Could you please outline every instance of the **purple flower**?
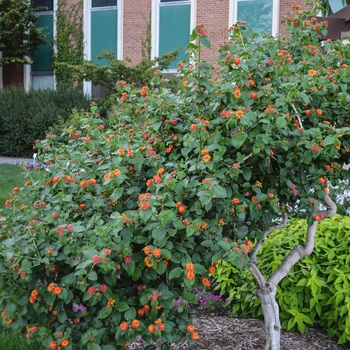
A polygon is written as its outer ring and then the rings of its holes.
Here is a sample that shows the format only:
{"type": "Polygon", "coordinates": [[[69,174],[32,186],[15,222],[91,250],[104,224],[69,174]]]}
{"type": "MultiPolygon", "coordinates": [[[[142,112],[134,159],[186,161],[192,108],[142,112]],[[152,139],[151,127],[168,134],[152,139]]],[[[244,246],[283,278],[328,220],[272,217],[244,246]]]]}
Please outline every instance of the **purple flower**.
{"type": "Polygon", "coordinates": [[[174,304],[175,308],[176,307],[180,306],[181,302],[181,299],[177,300],[174,304]]]}

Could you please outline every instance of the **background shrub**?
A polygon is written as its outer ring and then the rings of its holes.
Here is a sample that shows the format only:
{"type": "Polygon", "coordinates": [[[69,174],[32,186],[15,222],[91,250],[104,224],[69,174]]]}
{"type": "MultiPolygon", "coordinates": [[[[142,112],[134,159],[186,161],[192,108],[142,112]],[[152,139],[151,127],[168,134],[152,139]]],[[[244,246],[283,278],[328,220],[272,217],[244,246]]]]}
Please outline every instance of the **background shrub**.
{"type": "MultiPolygon", "coordinates": [[[[320,326],[327,331],[329,337],[339,337],[339,343],[347,343],[350,339],[349,331],[350,321],[348,316],[350,311],[349,264],[350,258],[348,252],[350,241],[348,234],[350,227],[350,217],[336,215],[329,219],[322,221],[318,227],[318,235],[312,255],[304,258],[292,268],[287,278],[283,280],[277,290],[276,298],[280,307],[280,316],[283,328],[293,331],[297,330],[303,333],[308,331],[309,327],[320,326]]],[[[259,299],[255,297],[256,285],[253,277],[248,270],[238,270],[231,263],[221,262],[217,267],[215,279],[218,283],[217,288],[223,294],[227,293],[234,304],[230,314],[234,316],[240,315],[252,317],[258,317],[262,316],[259,299]]],[[[304,244],[304,233],[307,225],[305,220],[293,219],[284,229],[273,232],[267,239],[259,256],[259,265],[266,276],[271,275],[280,265],[284,258],[293,248],[297,244],[304,244]]]]}
{"type": "Polygon", "coordinates": [[[70,115],[73,108],[86,110],[89,106],[89,100],[83,93],[77,90],[69,90],[59,89],[55,91],[50,89],[44,90],[31,90],[27,93],[21,89],[11,88],[0,91],[0,121],[1,125],[0,136],[0,155],[7,156],[11,156],[32,157],[35,140],[44,138],[50,126],[57,122],[59,115],[64,122],[70,115]]]}

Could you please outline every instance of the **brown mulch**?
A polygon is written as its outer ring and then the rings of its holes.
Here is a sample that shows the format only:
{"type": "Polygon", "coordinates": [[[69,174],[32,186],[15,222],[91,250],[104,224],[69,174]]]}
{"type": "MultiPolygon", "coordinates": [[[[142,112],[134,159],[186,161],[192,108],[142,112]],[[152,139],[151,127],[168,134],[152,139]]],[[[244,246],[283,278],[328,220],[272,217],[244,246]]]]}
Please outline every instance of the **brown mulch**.
{"type": "MultiPolygon", "coordinates": [[[[194,318],[193,324],[199,334],[199,338],[194,345],[190,345],[186,339],[177,344],[172,346],[172,350],[264,350],[265,338],[263,324],[263,320],[252,319],[232,318],[225,315],[211,314],[199,311],[194,318]]],[[[324,331],[317,329],[312,329],[306,334],[301,334],[282,330],[281,335],[281,350],[347,350],[349,347],[337,344],[336,340],[328,338],[324,331]]],[[[131,343],[128,349],[135,349],[140,348],[142,349],[147,345],[141,340],[131,343]]],[[[161,343],[157,343],[157,350],[160,350],[161,343]]]]}

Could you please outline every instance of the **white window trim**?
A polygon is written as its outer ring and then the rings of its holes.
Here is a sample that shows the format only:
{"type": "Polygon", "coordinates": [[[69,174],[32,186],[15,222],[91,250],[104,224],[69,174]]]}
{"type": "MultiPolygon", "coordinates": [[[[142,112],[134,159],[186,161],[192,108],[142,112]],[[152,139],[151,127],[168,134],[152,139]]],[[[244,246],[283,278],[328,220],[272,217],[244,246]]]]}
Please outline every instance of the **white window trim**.
{"type": "MultiPolygon", "coordinates": [[[[84,59],[91,60],[91,11],[101,11],[105,10],[118,9],[118,23],[117,46],[117,59],[123,60],[123,22],[124,4],[124,0],[118,0],[117,6],[104,7],[100,7],[92,8],[92,0],[87,0],[89,1],[84,1],[83,16],[83,22],[84,44],[84,59]]],[[[83,89],[84,93],[88,96],[92,95],[92,81],[83,81],[83,89]]]]}
{"type": "MultiPolygon", "coordinates": [[[[161,6],[169,6],[190,4],[191,8],[190,13],[190,29],[189,38],[192,31],[196,26],[197,22],[196,15],[197,17],[197,0],[190,0],[186,1],[176,2],[161,3],[160,0],[152,0],[152,5],[151,12],[152,10],[151,27],[151,58],[153,59],[159,56],[159,26],[160,14],[159,16],[160,11],[159,10],[161,6]]],[[[176,73],[178,69],[171,69],[163,71],[165,73],[176,73]]]]}
{"type": "MultiPolygon", "coordinates": [[[[272,23],[272,29],[271,33],[275,36],[278,35],[279,31],[279,22],[280,4],[280,0],[273,0],[273,4],[272,23]]],[[[228,27],[231,27],[237,20],[237,0],[229,0],[229,22],[228,27]]],[[[243,1],[245,0],[240,0],[243,1]]]]}

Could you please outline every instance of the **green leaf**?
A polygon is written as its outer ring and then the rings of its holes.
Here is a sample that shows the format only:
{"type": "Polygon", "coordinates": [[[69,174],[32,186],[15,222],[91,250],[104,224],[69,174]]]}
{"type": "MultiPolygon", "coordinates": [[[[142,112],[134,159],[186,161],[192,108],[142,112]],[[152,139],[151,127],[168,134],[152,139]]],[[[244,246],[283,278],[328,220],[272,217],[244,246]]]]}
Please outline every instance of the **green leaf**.
{"type": "Polygon", "coordinates": [[[231,139],[231,143],[234,148],[239,149],[243,144],[247,138],[248,134],[244,132],[237,132],[231,139]]]}
{"type": "Polygon", "coordinates": [[[129,305],[125,302],[121,301],[122,302],[118,302],[116,308],[117,311],[119,312],[123,312],[129,309],[129,305]]]}
{"type": "Polygon", "coordinates": [[[225,198],[227,197],[227,193],[226,189],[222,187],[219,185],[215,184],[212,189],[213,193],[213,195],[217,198],[225,198]]]}
{"type": "Polygon", "coordinates": [[[242,174],[245,180],[248,181],[251,179],[252,173],[252,169],[250,168],[243,168],[242,170],[242,174]]]}
{"type": "Polygon", "coordinates": [[[93,271],[89,274],[88,279],[92,281],[96,281],[98,277],[96,272],[94,271],[93,271]]]}
{"type": "Polygon", "coordinates": [[[210,38],[206,35],[198,37],[200,38],[200,42],[204,47],[209,48],[211,47],[211,43],[210,38]]]}
{"type": "Polygon", "coordinates": [[[98,313],[98,318],[102,319],[107,317],[112,313],[113,309],[112,307],[106,308],[108,307],[103,307],[98,313]]]}
{"type": "Polygon", "coordinates": [[[131,321],[131,320],[135,319],[136,315],[136,309],[133,307],[132,307],[125,311],[124,316],[127,321],[131,321]]]}
{"type": "Polygon", "coordinates": [[[112,345],[108,344],[109,345],[104,345],[102,348],[102,350],[116,350],[116,347],[112,345]]]}
{"type": "Polygon", "coordinates": [[[334,135],[328,135],[324,140],[324,146],[334,145],[336,140],[336,136],[334,135]]]}
{"type": "Polygon", "coordinates": [[[225,252],[226,250],[226,252],[231,250],[232,248],[232,244],[230,244],[230,243],[223,240],[220,241],[218,241],[217,244],[220,248],[221,247],[225,252]]]}
{"type": "Polygon", "coordinates": [[[169,280],[180,277],[182,275],[183,271],[184,270],[180,267],[175,267],[177,268],[172,269],[169,274],[169,280]]]}
{"type": "Polygon", "coordinates": [[[159,228],[155,228],[152,232],[152,236],[155,241],[158,242],[162,241],[166,236],[166,230],[164,228],[158,227],[159,228]]]}
{"type": "Polygon", "coordinates": [[[128,263],[127,263],[123,261],[122,264],[123,267],[128,274],[129,276],[133,275],[135,268],[135,263],[136,262],[132,261],[128,263]]]}
{"type": "Polygon", "coordinates": [[[170,221],[174,216],[174,212],[171,210],[165,210],[161,211],[158,217],[158,218],[161,223],[164,223],[170,221]]]}
{"type": "Polygon", "coordinates": [[[62,311],[59,312],[57,316],[58,316],[58,321],[62,324],[64,324],[67,318],[66,312],[62,310],[62,311]]]}
{"type": "Polygon", "coordinates": [[[285,125],[286,127],[287,122],[285,118],[286,117],[281,117],[283,116],[279,117],[278,116],[276,123],[276,125],[279,130],[283,128],[285,125]]]}
{"type": "Polygon", "coordinates": [[[140,210],[139,213],[141,219],[143,223],[147,223],[148,221],[151,217],[153,213],[151,208],[150,208],[146,210],[140,210]]]}

